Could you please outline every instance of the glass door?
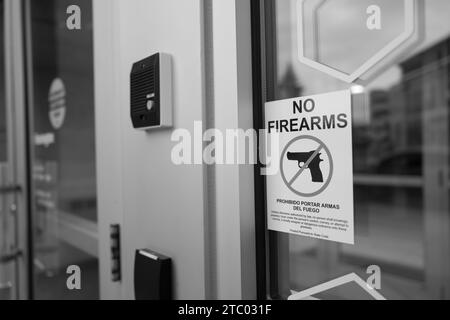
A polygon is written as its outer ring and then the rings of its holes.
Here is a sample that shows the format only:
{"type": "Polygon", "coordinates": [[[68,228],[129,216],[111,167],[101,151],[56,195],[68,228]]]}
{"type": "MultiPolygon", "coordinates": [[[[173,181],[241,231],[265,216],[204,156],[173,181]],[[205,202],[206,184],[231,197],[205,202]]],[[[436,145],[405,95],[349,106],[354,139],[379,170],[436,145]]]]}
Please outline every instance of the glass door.
{"type": "MultiPolygon", "coordinates": [[[[296,292],[300,292],[353,272],[366,281],[377,267],[380,272],[380,293],[387,299],[450,299],[450,206],[449,202],[450,180],[450,20],[450,2],[446,0],[419,1],[420,30],[421,38],[416,46],[386,64],[385,68],[360,85],[349,84],[333,76],[304,64],[298,58],[298,0],[271,0],[259,2],[263,5],[263,41],[266,102],[347,89],[352,90],[353,100],[354,196],[355,246],[268,231],[269,251],[268,271],[269,275],[268,293],[271,297],[284,299],[296,292]]],[[[320,49],[320,58],[324,64],[337,66],[345,71],[361,60],[361,52],[374,45],[359,37],[356,29],[340,30],[338,22],[343,26],[351,15],[360,10],[360,1],[334,0],[335,10],[326,6],[314,15],[321,17],[315,26],[316,46],[311,51],[320,49]]],[[[359,285],[347,284],[323,292],[311,298],[326,299],[372,299],[359,285]]],[[[376,1],[384,12],[397,12],[396,7],[404,1],[376,1]]],[[[396,27],[395,23],[383,25],[389,32],[394,32],[396,27]]],[[[384,21],[401,21],[402,17],[393,15],[384,21]]]]}
{"type": "Polygon", "coordinates": [[[33,295],[34,299],[99,299],[99,287],[96,179],[93,50],[92,0],[40,0],[26,2],[27,45],[30,127],[31,205],[32,217],[33,295]],[[72,266],[81,271],[80,288],[68,288],[67,283],[67,269],[72,266]]]}

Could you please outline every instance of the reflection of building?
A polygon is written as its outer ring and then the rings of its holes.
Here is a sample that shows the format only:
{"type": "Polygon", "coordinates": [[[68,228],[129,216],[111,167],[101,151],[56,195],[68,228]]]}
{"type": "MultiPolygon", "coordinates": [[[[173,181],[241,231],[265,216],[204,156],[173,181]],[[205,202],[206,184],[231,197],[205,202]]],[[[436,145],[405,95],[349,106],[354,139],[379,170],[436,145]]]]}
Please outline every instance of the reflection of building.
{"type": "MultiPolygon", "coordinates": [[[[405,159],[409,157],[416,157],[415,153],[420,152],[421,140],[421,100],[411,95],[410,86],[414,84],[410,81],[406,81],[407,75],[403,74],[403,78],[401,83],[392,87],[390,90],[386,91],[377,90],[372,92],[370,96],[371,106],[371,117],[372,121],[370,129],[371,140],[371,144],[369,148],[369,165],[386,173],[392,169],[386,168],[394,163],[398,165],[406,165],[405,159]]],[[[415,87],[412,92],[418,92],[415,87]]]]}
{"type": "MultiPolygon", "coordinates": [[[[409,81],[405,81],[405,73],[402,82],[387,91],[378,90],[371,92],[370,96],[371,108],[371,122],[369,130],[371,141],[368,147],[368,164],[371,170],[379,173],[406,174],[420,174],[420,163],[416,163],[420,157],[421,135],[421,111],[420,106],[422,102],[409,93],[409,87],[414,84],[409,81]]],[[[416,87],[412,92],[417,92],[416,87]]]]}
{"type": "Polygon", "coordinates": [[[378,165],[379,161],[392,153],[392,144],[390,134],[390,126],[389,121],[391,106],[388,92],[379,90],[370,92],[371,118],[370,134],[371,142],[368,152],[368,165],[371,167],[378,165]]]}
{"type": "Polygon", "coordinates": [[[354,171],[359,173],[364,171],[367,167],[368,151],[368,146],[370,143],[370,136],[368,131],[367,126],[361,125],[355,125],[353,128],[353,137],[354,159],[354,171]]]}
{"type": "Polygon", "coordinates": [[[408,118],[408,114],[409,107],[407,103],[405,103],[404,84],[394,86],[389,92],[390,108],[389,126],[390,128],[390,138],[392,142],[393,153],[398,153],[408,149],[408,136],[407,123],[409,123],[408,118]]]}
{"type": "MultiPolygon", "coordinates": [[[[371,121],[368,129],[370,142],[366,148],[367,152],[367,164],[371,171],[382,173],[420,175],[422,171],[422,161],[425,144],[423,137],[424,132],[423,123],[425,110],[434,104],[438,103],[436,96],[444,97],[449,95],[448,79],[449,73],[447,51],[450,40],[446,40],[431,48],[408,59],[401,64],[402,74],[401,82],[388,90],[375,90],[370,93],[371,121]],[[441,88],[440,92],[436,92],[436,88],[441,88]],[[428,88],[434,91],[428,93],[428,88]]],[[[432,113],[427,113],[436,121],[446,119],[448,105],[444,103],[436,108],[432,113]]],[[[364,130],[358,130],[355,135],[359,136],[364,134],[364,130]]]]}

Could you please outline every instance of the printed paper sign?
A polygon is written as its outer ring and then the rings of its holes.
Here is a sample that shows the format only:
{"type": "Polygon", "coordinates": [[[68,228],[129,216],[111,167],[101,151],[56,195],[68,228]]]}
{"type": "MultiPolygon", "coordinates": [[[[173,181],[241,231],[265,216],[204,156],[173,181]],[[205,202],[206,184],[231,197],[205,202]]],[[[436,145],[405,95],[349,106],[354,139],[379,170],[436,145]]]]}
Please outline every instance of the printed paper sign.
{"type": "Polygon", "coordinates": [[[278,175],[267,176],[267,202],[268,226],[270,230],[350,244],[354,244],[352,136],[351,98],[350,91],[341,91],[319,95],[271,102],[265,104],[266,127],[269,135],[279,134],[280,159],[278,175]]]}

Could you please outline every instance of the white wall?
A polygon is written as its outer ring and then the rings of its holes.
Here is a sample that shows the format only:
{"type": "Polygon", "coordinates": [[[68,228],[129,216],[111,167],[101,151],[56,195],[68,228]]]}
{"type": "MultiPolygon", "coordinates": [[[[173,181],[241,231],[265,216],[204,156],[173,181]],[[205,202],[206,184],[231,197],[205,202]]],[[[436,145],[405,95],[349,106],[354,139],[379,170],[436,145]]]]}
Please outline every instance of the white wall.
{"type": "Polygon", "coordinates": [[[135,248],[149,248],[173,258],[175,299],[231,298],[253,298],[255,290],[254,262],[253,183],[252,167],[207,167],[203,165],[177,166],[172,164],[170,157],[174,143],[170,141],[172,130],[143,132],[132,129],[129,113],[129,75],[132,63],[158,51],[170,54],[173,60],[174,127],[193,130],[194,121],[202,121],[207,125],[222,128],[250,127],[252,122],[251,106],[250,21],[248,0],[94,0],[96,94],[97,165],[100,254],[101,297],[108,299],[133,299],[133,265],[135,248]],[[120,223],[122,227],[122,283],[111,283],[110,276],[109,227],[110,223],[120,223]],[[238,18],[245,21],[239,34],[238,18]]]}
{"type": "MultiPolygon", "coordinates": [[[[146,132],[133,130],[129,114],[129,75],[132,63],[159,51],[169,53],[173,58],[174,115],[174,127],[191,128],[194,121],[203,119],[203,105],[204,101],[202,51],[202,8],[200,0],[181,1],[177,0],[113,0],[99,1],[95,0],[96,12],[110,7],[107,1],[111,1],[113,21],[107,21],[107,14],[98,14],[106,20],[95,23],[102,31],[96,30],[96,38],[113,36],[111,47],[113,59],[109,62],[115,74],[96,74],[97,90],[104,90],[97,99],[98,165],[100,227],[104,233],[101,242],[101,252],[102,296],[113,298],[114,286],[108,283],[109,272],[107,238],[109,222],[122,222],[123,285],[121,294],[123,298],[133,299],[133,265],[135,248],[149,248],[173,258],[175,275],[174,282],[176,298],[205,299],[205,238],[204,182],[203,165],[178,167],[172,164],[170,157],[173,144],[170,140],[171,130],[146,132]],[[105,30],[105,25],[113,25],[112,31],[105,30]],[[104,145],[109,152],[101,151],[104,145]],[[111,213],[105,217],[104,212],[111,213]]],[[[102,59],[110,60],[111,52],[100,44],[96,46],[96,63],[101,63],[102,59]]]]}

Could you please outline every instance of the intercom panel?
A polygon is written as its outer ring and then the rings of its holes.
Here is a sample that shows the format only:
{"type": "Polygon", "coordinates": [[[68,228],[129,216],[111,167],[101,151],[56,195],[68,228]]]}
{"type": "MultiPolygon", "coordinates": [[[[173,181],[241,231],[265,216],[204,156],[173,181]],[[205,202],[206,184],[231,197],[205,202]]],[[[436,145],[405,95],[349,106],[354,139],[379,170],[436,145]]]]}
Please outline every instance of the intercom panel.
{"type": "Polygon", "coordinates": [[[133,64],[130,77],[130,107],[132,123],[134,128],[144,130],[155,128],[163,128],[172,126],[172,67],[170,55],[163,53],[157,53],[133,64]]]}

